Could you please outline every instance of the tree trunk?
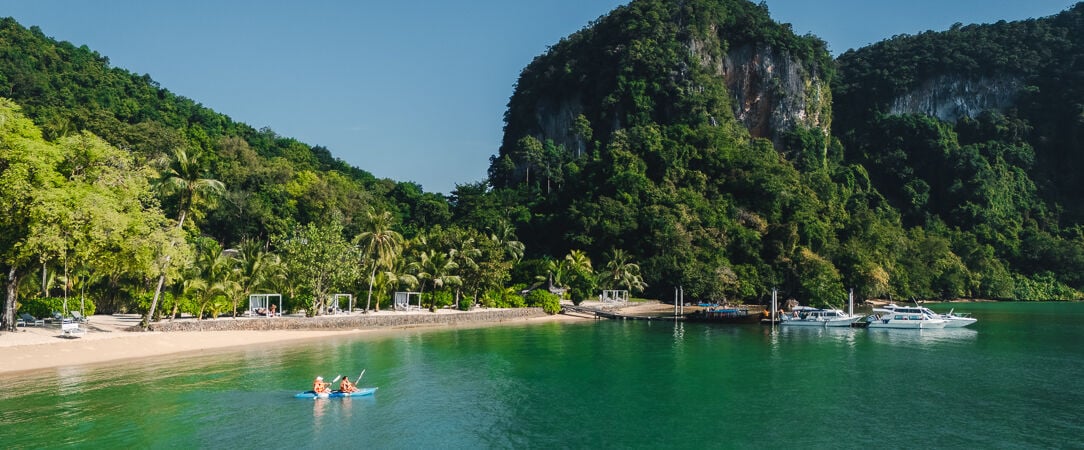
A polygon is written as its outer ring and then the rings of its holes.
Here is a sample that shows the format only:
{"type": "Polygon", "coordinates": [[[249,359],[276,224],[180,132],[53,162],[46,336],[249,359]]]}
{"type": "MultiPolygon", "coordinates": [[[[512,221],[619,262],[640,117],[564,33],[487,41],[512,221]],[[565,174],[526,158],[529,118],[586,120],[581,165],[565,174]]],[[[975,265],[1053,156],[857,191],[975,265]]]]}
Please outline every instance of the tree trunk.
{"type": "Polygon", "coordinates": [[[169,322],[173,322],[173,321],[177,314],[179,307],[179,302],[177,298],[175,296],[175,299],[172,311],[170,317],[169,322]]]}
{"type": "Polygon", "coordinates": [[[420,282],[419,301],[419,309],[423,308],[424,290],[424,282],[420,282]]]}
{"type": "MultiPolygon", "coordinates": [[[[367,298],[365,311],[363,311],[367,313],[369,311],[372,294],[372,290],[375,278],[376,265],[374,261],[374,266],[371,273],[369,286],[367,298]]],[[[379,306],[377,306],[377,310],[379,310],[379,306]]]]}
{"type": "Polygon", "coordinates": [[[16,331],[15,322],[15,306],[17,298],[17,291],[18,277],[15,267],[10,267],[6,287],[6,298],[3,317],[3,327],[12,332],[16,331]]]}
{"type": "MultiPolygon", "coordinates": [[[[165,273],[163,272],[160,276],[151,305],[144,319],[142,324],[145,331],[149,329],[150,322],[153,318],[154,312],[158,302],[165,280],[165,273]]],[[[167,266],[169,263],[170,257],[167,257],[166,264],[167,266]]]]}
{"type": "Polygon", "coordinates": [[[64,277],[63,300],[63,314],[68,314],[68,297],[69,292],[70,276],[68,266],[68,261],[65,255],[64,266],[64,277]]]}
{"type": "MultiPolygon", "coordinates": [[[[148,330],[152,319],[165,281],[166,271],[171,261],[171,256],[167,256],[160,277],[152,302],[151,306],[146,316],[143,321],[143,326],[144,330],[148,330]]],[[[186,212],[182,209],[178,223],[177,229],[183,229],[183,224],[186,217],[186,212]]]]}

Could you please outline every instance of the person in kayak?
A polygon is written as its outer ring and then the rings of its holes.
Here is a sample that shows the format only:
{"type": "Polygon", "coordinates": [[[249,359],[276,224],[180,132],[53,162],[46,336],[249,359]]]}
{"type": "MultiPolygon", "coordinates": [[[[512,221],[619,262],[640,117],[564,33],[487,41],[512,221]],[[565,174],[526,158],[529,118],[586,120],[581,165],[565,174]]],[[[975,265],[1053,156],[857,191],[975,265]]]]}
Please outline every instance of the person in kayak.
{"type": "Polygon", "coordinates": [[[358,391],[358,387],[349,381],[348,377],[343,377],[343,378],[340,384],[340,391],[343,393],[352,393],[358,391]]]}
{"type": "Polygon", "coordinates": [[[314,381],[313,390],[316,394],[330,394],[331,390],[330,387],[331,383],[324,382],[322,376],[317,376],[314,381]]]}

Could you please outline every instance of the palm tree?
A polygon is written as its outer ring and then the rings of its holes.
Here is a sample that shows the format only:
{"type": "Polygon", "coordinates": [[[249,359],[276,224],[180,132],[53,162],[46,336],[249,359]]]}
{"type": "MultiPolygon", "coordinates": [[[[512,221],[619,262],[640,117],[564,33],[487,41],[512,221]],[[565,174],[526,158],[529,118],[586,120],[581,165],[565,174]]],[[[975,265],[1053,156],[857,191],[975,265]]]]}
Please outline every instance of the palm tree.
{"type": "Polygon", "coordinates": [[[505,251],[508,256],[512,259],[513,263],[517,263],[523,258],[525,250],[525,245],[521,242],[517,240],[515,233],[515,229],[509,224],[502,219],[490,235],[490,239],[498,243],[505,251]]]}
{"type": "Polygon", "coordinates": [[[207,281],[200,277],[196,276],[188,276],[183,282],[183,291],[184,295],[189,296],[195,303],[198,308],[196,315],[197,321],[202,320],[203,312],[210,300],[209,295],[208,285],[207,281]]]}
{"type": "Polygon", "coordinates": [[[204,286],[204,306],[210,303],[221,302],[223,296],[230,302],[235,303],[242,290],[242,284],[238,281],[242,273],[238,266],[238,259],[232,255],[233,252],[222,250],[220,245],[212,240],[208,240],[203,246],[196,263],[204,286]]]}
{"type": "MultiPolygon", "coordinates": [[[[453,274],[454,270],[458,268],[458,265],[449,254],[434,250],[419,252],[419,260],[414,262],[415,275],[420,283],[421,287],[421,293],[424,295],[426,280],[428,280],[432,286],[434,291],[441,288],[446,285],[459,285],[461,282],[461,278],[453,274]]],[[[430,307],[431,312],[435,312],[435,301],[432,301],[430,307]]]]}
{"type": "MultiPolygon", "coordinates": [[[[460,231],[455,238],[457,248],[450,249],[448,253],[450,258],[455,261],[459,269],[463,269],[468,274],[474,273],[478,267],[477,259],[482,256],[482,251],[476,245],[475,239],[467,235],[467,233],[460,231]]],[[[462,281],[456,289],[455,306],[458,310],[460,300],[462,281]]],[[[460,272],[461,282],[463,271],[460,272]]]]}
{"type": "MultiPolygon", "coordinates": [[[[371,270],[365,311],[368,311],[370,307],[373,287],[377,270],[380,267],[391,269],[402,250],[403,244],[403,238],[399,233],[391,229],[392,221],[392,215],[388,210],[378,215],[371,211],[366,214],[368,218],[364,230],[354,240],[361,245],[365,255],[371,265],[371,270]]],[[[379,301],[375,310],[379,311],[379,301]]]]}
{"type": "MultiPolygon", "coordinates": [[[[221,181],[202,177],[202,171],[196,154],[191,156],[182,148],[174,150],[174,157],[164,174],[164,179],[159,186],[165,194],[177,193],[179,197],[177,229],[183,229],[187,215],[223,192],[226,188],[221,181]]],[[[164,262],[160,276],[151,305],[144,320],[144,329],[148,328],[156,307],[165,282],[166,270],[172,257],[167,255],[164,262]]]]}
{"type": "Polygon", "coordinates": [[[580,250],[571,250],[565,257],[563,261],[565,268],[566,276],[565,276],[570,297],[576,304],[590,296],[597,286],[597,280],[592,267],[590,259],[584,251],[580,250]]]}
{"type": "MultiPolygon", "coordinates": [[[[240,298],[246,298],[258,289],[271,285],[272,279],[277,270],[277,266],[281,265],[281,258],[277,255],[268,251],[264,245],[258,241],[245,239],[240,244],[235,257],[238,262],[239,275],[237,280],[241,288],[240,298]]],[[[236,318],[238,297],[233,297],[233,314],[236,318]]]]}
{"type": "Polygon", "coordinates": [[[640,274],[640,268],[638,264],[630,262],[627,253],[620,249],[614,249],[610,259],[600,277],[606,284],[609,288],[619,287],[623,287],[631,292],[635,291],[642,291],[647,285],[640,274]]]}
{"type": "Polygon", "coordinates": [[[378,297],[377,310],[379,310],[379,298],[383,298],[389,294],[389,290],[401,285],[406,285],[410,289],[416,288],[419,282],[417,278],[412,274],[408,273],[409,269],[403,259],[397,259],[392,268],[378,272],[375,277],[375,283],[378,297]]]}
{"type": "Polygon", "coordinates": [[[552,259],[547,256],[543,263],[543,267],[546,271],[546,275],[540,275],[536,276],[536,280],[541,281],[545,281],[551,289],[555,287],[561,288],[566,287],[565,282],[565,275],[568,271],[568,263],[564,260],[556,260],[552,259]]]}
{"type": "Polygon", "coordinates": [[[565,256],[565,261],[569,263],[569,267],[574,268],[583,269],[589,272],[593,271],[590,259],[583,250],[571,250],[569,254],[565,256]]]}

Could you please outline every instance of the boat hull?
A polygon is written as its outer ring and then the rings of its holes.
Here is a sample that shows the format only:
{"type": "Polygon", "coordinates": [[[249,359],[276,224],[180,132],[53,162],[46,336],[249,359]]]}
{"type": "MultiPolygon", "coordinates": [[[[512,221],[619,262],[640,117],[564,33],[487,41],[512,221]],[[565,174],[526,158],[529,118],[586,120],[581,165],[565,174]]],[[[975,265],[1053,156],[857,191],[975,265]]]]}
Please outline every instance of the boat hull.
{"type": "Polygon", "coordinates": [[[792,319],[788,320],[783,320],[780,325],[791,326],[820,327],[850,327],[854,319],[849,319],[827,320],[823,321],[819,320],[811,320],[792,319]]]}
{"type": "Polygon", "coordinates": [[[818,327],[850,327],[859,317],[851,315],[837,309],[827,309],[811,307],[804,307],[798,306],[789,314],[785,314],[781,317],[782,321],[780,325],[791,326],[818,327]]]}
{"type": "Polygon", "coordinates": [[[941,329],[946,327],[946,321],[942,320],[905,320],[880,319],[869,322],[869,328],[898,329],[941,329]]]}
{"type": "Polygon", "coordinates": [[[721,324],[759,324],[763,316],[762,314],[748,313],[723,313],[699,311],[685,316],[684,320],[688,322],[714,323],[721,324]]]}
{"type": "Polygon", "coordinates": [[[945,318],[946,321],[945,328],[958,328],[965,327],[977,322],[977,319],[972,318],[968,317],[954,317],[950,318],[945,318]]]}
{"type": "Polygon", "coordinates": [[[309,399],[326,398],[337,398],[354,397],[369,396],[374,394],[377,388],[373,387],[374,388],[359,388],[359,390],[351,393],[344,393],[340,391],[334,391],[329,394],[318,394],[311,390],[295,394],[294,398],[305,398],[309,399]]]}

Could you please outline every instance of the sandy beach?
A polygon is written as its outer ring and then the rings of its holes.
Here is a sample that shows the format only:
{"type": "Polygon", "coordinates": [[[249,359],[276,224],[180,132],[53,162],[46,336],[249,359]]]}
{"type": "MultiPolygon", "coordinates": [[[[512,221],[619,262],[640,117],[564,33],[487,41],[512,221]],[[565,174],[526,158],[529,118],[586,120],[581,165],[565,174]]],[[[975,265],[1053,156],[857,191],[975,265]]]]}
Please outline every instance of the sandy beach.
{"type": "MultiPolygon", "coordinates": [[[[188,332],[135,332],[127,330],[139,324],[140,316],[132,314],[119,315],[94,315],[85,326],[87,332],[78,338],[63,337],[59,324],[48,324],[41,326],[19,327],[17,332],[0,332],[0,376],[45,369],[120,361],[180,353],[227,349],[237,347],[368,333],[389,333],[418,330],[418,326],[395,328],[327,330],[198,331],[188,332]]],[[[582,317],[559,314],[512,321],[467,325],[431,325],[424,328],[440,329],[449,327],[488,326],[520,323],[589,320],[582,317]]],[[[376,314],[434,314],[427,312],[398,312],[384,311],[376,314]]],[[[468,314],[472,313],[445,310],[436,314],[468,314]]],[[[219,320],[261,320],[220,318],[219,320]]]]}

